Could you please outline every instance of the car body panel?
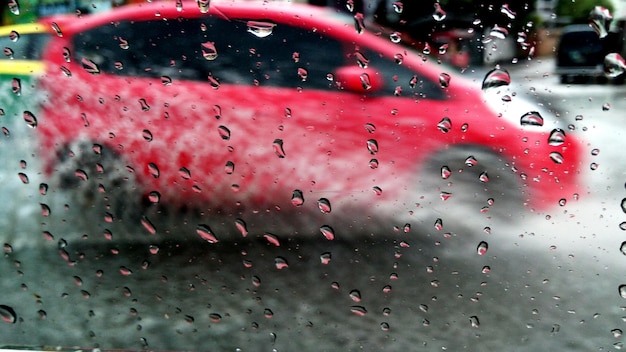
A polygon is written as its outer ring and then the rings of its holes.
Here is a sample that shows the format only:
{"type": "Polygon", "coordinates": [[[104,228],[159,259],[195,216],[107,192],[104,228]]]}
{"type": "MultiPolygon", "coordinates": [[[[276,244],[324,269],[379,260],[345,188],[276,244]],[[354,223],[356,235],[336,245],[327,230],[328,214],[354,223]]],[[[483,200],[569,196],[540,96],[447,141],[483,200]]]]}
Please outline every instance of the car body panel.
{"type": "MultiPolygon", "coordinates": [[[[307,199],[328,198],[341,213],[360,213],[364,210],[394,214],[405,213],[414,208],[420,196],[417,192],[423,164],[439,153],[456,146],[483,146],[502,156],[519,174],[525,196],[532,206],[545,207],[576,192],[580,147],[572,137],[559,147],[548,146],[549,131],[536,132],[513,125],[488,107],[478,87],[451,73],[451,85],[441,88],[439,81],[446,68],[426,62],[420,57],[369,32],[357,33],[353,23],[335,19],[332,12],[294,4],[225,3],[212,2],[208,15],[200,13],[195,3],[186,3],[180,12],[172,1],[127,7],[107,14],[83,17],[62,27],[64,35],[52,41],[44,57],[49,66],[41,84],[48,96],[39,130],[41,137],[40,153],[46,162],[48,172],[53,172],[59,150],[74,140],[81,139],[104,145],[123,156],[134,172],[144,192],[159,190],[163,202],[186,205],[201,204],[205,208],[234,212],[290,207],[292,191],[301,190],[307,199]],[[163,85],[172,67],[184,72],[189,57],[176,56],[176,48],[161,48],[172,53],[171,67],[148,67],[141,77],[116,73],[104,56],[74,57],[67,63],[61,54],[66,47],[76,54],[72,39],[95,27],[151,20],[177,22],[205,20],[209,15],[235,25],[236,33],[211,32],[211,25],[207,25],[206,35],[194,24],[203,39],[221,45],[214,63],[225,58],[218,56],[230,50],[253,61],[273,53],[272,46],[234,49],[245,37],[261,41],[268,38],[254,38],[247,29],[248,21],[270,21],[277,25],[269,38],[281,38],[285,48],[304,42],[287,37],[298,28],[308,35],[326,37],[341,44],[341,52],[320,61],[338,60],[337,72],[317,72],[313,65],[307,66],[307,56],[323,53],[307,47],[296,61],[287,49],[288,58],[278,67],[264,73],[251,66],[251,77],[229,77],[222,71],[186,74],[192,79],[175,79],[163,85]],[[315,86],[315,79],[336,73],[343,67],[358,67],[358,53],[367,53],[370,63],[362,72],[380,76],[385,85],[379,90],[365,93],[341,89],[341,81],[327,81],[328,88],[315,86]],[[436,125],[444,116],[453,120],[453,128],[445,134],[436,125]],[[547,156],[554,151],[561,153],[568,162],[556,164],[547,156]],[[271,81],[283,71],[290,72],[286,83],[271,81]],[[416,88],[406,87],[413,75],[421,82],[416,88]],[[306,80],[298,76],[299,68],[307,68],[309,76],[306,80]],[[394,63],[394,55],[404,53],[402,66],[394,63]],[[225,172],[227,162],[235,164],[234,173],[225,172]],[[393,91],[396,85],[405,87],[398,97],[393,91]],[[393,69],[373,71],[389,64],[393,63],[393,69]],[[370,168],[372,158],[379,162],[378,168],[370,168]],[[291,30],[281,34],[281,28],[292,26],[291,30]],[[152,164],[160,170],[157,178],[152,164]]],[[[122,31],[109,37],[117,47],[127,32],[122,31]]],[[[156,43],[159,35],[154,34],[147,42],[156,43]]],[[[128,45],[141,45],[137,40],[128,45]]]]}

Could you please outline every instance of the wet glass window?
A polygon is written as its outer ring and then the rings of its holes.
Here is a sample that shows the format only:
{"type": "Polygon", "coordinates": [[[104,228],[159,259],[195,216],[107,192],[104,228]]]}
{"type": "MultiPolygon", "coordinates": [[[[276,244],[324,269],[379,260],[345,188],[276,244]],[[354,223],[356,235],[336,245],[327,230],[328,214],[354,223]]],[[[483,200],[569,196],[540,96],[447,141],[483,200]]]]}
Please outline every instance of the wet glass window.
{"type": "Polygon", "coordinates": [[[0,60],[37,60],[41,59],[41,54],[43,49],[49,38],[49,35],[44,33],[30,33],[28,34],[19,35],[19,39],[12,38],[11,36],[4,36],[0,37],[0,47],[4,48],[4,55],[0,55],[0,60]]]}
{"type": "Polygon", "coordinates": [[[227,21],[214,18],[184,19],[168,21],[124,21],[99,27],[77,35],[74,42],[76,48],[75,55],[77,59],[88,58],[97,64],[103,72],[131,76],[160,77],[164,75],[176,79],[205,81],[209,75],[223,83],[296,88],[329,89],[333,87],[327,76],[344,63],[342,43],[309,30],[282,25],[275,28],[270,37],[258,38],[248,32],[247,20],[236,20],[227,21]]]}

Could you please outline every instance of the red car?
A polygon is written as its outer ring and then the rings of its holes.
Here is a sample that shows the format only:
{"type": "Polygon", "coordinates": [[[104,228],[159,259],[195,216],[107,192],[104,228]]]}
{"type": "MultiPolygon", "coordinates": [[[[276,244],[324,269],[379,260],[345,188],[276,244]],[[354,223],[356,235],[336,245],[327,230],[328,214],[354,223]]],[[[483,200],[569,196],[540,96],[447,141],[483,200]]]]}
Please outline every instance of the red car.
{"type": "Polygon", "coordinates": [[[580,143],[551,124],[542,126],[541,116],[531,111],[509,111],[506,117],[489,107],[479,83],[468,81],[441,66],[393,43],[391,39],[363,28],[358,15],[354,19],[323,9],[280,2],[211,2],[207,9],[202,2],[178,2],[162,1],[119,8],[107,13],[62,21],[44,56],[48,68],[40,83],[47,97],[37,125],[47,172],[65,175],[62,184],[93,180],[106,193],[119,189],[140,193],[162,203],[187,206],[244,219],[260,212],[332,213],[320,221],[343,218],[349,222],[378,215],[409,219],[420,207],[473,200],[483,212],[498,206],[500,200],[515,199],[538,210],[575,197],[582,152],[580,143]]]}

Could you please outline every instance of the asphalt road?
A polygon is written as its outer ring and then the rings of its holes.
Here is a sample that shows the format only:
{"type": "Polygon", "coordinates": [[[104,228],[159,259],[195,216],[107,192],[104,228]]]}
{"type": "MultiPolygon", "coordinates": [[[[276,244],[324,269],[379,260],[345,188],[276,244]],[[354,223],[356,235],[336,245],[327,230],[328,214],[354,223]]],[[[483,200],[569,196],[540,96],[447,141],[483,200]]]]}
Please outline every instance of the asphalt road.
{"type": "Polygon", "coordinates": [[[108,223],[112,239],[107,241],[103,225],[76,214],[69,198],[41,196],[42,177],[29,143],[33,132],[21,124],[22,116],[1,120],[11,133],[0,138],[5,165],[0,173],[1,216],[0,227],[5,256],[0,260],[0,344],[172,350],[266,351],[355,351],[456,350],[574,351],[611,350],[622,346],[626,303],[617,290],[623,282],[626,259],[619,249],[625,235],[619,224],[626,219],[620,205],[626,194],[622,156],[626,89],[612,86],[559,86],[548,63],[530,62],[530,66],[511,70],[518,95],[534,99],[560,115],[588,144],[589,169],[585,171],[586,188],[579,201],[541,213],[523,212],[516,221],[479,216],[444,222],[441,230],[434,227],[435,219],[428,219],[405,232],[401,229],[354,234],[353,240],[279,238],[279,247],[260,235],[212,245],[196,236],[196,215],[150,217],[159,231],[153,236],[137,221],[108,223]],[[478,254],[482,242],[488,243],[487,253],[478,254]]]}

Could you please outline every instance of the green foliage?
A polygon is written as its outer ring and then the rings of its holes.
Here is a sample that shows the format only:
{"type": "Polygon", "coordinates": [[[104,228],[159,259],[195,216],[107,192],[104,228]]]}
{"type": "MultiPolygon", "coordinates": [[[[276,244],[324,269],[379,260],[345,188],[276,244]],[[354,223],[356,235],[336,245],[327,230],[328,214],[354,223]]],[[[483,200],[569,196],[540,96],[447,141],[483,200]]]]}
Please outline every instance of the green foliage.
{"type": "Polygon", "coordinates": [[[558,0],[556,8],[556,13],[559,18],[568,19],[573,23],[583,23],[587,22],[589,12],[596,6],[600,6],[608,8],[612,14],[615,8],[611,0],[558,0]]]}

